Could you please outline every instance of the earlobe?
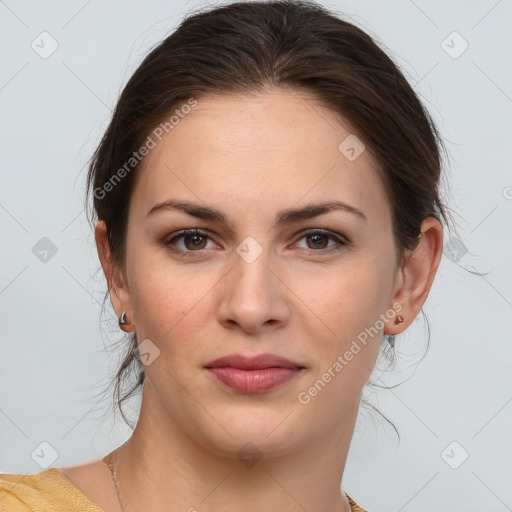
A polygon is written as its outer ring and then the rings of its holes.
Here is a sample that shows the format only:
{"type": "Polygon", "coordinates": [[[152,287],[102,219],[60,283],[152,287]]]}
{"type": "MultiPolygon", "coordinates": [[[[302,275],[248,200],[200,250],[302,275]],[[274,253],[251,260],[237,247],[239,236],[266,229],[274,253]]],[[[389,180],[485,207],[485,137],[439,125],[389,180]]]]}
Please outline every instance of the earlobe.
{"type": "Polygon", "coordinates": [[[392,302],[401,304],[400,314],[395,317],[394,321],[390,321],[386,329],[386,334],[396,335],[406,330],[420,311],[427,298],[434,280],[442,256],[443,238],[443,229],[441,224],[435,217],[429,217],[423,221],[418,243],[415,249],[409,253],[400,269],[400,282],[399,289],[395,292],[392,302]],[[398,316],[402,317],[402,322],[398,321],[398,316]]]}

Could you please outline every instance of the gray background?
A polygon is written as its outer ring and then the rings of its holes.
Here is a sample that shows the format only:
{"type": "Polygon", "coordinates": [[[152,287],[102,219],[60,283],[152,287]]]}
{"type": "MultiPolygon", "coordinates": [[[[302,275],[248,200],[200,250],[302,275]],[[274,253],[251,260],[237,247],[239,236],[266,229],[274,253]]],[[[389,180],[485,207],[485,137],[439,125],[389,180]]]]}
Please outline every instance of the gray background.
{"type": "MultiPolygon", "coordinates": [[[[343,481],[344,490],[371,511],[512,511],[512,389],[510,320],[512,311],[511,235],[512,201],[511,143],[512,89],[512,0],[453,1],[399,0],[385,1],[323,1],[377,38],[401,67],[432,114],[446,140],[451,159],[448,173],[450,205],[456,212],[460,241],[449,239],[435,284],[424,308],[431,325],[431,347],[421,364],[428,331],[421,315],[397,342],[400,363],[394,372],[381,377],[388,385],[410,378],[405,384],[391,390],[368,390],[367,396],[396,424],[402,439],[398,446],[394,431],[375,412],[361,410],[343,481]],[[483,278],[466,272],[462,267],[488,273],[483,278]]],[[[119,352],[105,350],[119,335],[110,305],[100,324],[100,309],[105,287],[92,235],[83,212],[85,165],[100,138],[122,87],[150,47],[175,28],[186,12],[207,2],[156,1],[136,2],[65,1],[39,2],[0,0],[0,173],[0,214],[1,244],[0,305],[2,324],[0,368],[0,473],[35,473],[44,469],[35,454],[45,452],[46,464],[57,467],[85,463],[99,458],[122,443],[131,433],[121,420],[114,422],[108,409],[108,397],[101,402],[94,394],[103,391],[118,362],[119,352]],[[48,238],[58,252],[40,252],[49,246],[48,238]],[[53,44],[59,47],[48,56],[53,44]]],[[[130,404],[136,419],[138,399],[130,404]]]]}

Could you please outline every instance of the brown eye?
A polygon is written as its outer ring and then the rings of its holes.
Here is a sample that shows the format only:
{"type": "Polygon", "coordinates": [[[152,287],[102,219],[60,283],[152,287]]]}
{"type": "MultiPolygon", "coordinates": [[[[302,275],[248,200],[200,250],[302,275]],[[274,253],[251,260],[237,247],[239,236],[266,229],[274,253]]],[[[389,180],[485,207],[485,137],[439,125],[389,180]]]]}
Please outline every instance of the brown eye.
{"type": "Polygon", "coordinates": [[[210,238],[208,234],[196,229],[188,229],[180,232],[165,243],[165,245],[170,246],[173,250],[178,241],[183,241],[183,247],[176,247],[176,251],[185,253],[190,252],[199,252],[204,249],[205,249],[207,242],[210,238]]]}
{"type": "Polygon", "coordinates": [[[310,248],[314,249],[324,249],[328,243],[328,238],[330,237],[324,234],[310,234],[312,235],[307,235],[306,238],[307,239],[311,240],[313,247],[310,248]]]}
{"type": "Polygon", "coordinates": [[[187,249],[193,250],[198,249],[203,249],[205,245],[206,237],[202,235],[198,234],[185,234],[187,235],[183,235],[184,246],[185,245],[187,249]],[[191,242],[189,246],[187,242],[191,242]]]}
{"type": "Polygon", "coordinates": [[[310,252],[327,253],[341,249],[349,243],[343,236],[321,230],[313,230],[302,234],[302,239],[306,239],[306,247],[310,252]],[[336,243],[329,245],[329,239],[334,241],[336,243]]]}

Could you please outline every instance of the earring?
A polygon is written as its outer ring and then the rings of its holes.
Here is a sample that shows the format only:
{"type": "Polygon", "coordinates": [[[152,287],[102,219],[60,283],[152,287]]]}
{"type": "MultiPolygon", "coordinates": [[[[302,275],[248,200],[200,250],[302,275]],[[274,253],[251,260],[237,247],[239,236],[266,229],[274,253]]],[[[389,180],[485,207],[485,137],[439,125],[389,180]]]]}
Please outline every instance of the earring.
{"type": "Polygon", "coordinates": [[[397,324],[399,324],[404,322],[404,319],[402,315],[397,315],[397,316],[394,322],[395,326],[397,324]]]}
{"type": "Polygon", "coordinates": [[[120,328],[125,332],[129,332],[129,328],[125,327],[131,324],[130,323],[127,319],[126,313],[123,311],[118,320],[120,328]]]}

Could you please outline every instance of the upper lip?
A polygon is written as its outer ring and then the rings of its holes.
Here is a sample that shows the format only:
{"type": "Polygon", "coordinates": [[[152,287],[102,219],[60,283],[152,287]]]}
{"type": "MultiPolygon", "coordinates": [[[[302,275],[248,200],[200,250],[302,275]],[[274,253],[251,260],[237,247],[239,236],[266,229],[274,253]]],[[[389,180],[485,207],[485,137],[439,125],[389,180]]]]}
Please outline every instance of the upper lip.
{"type": "Polygon", "coordinates": [[[276,367],[300,369],[305,368],[301,364],[274,354],[266,353],[254,356],[239,354],[231,354],[214,360],[205,365],[206,368],[227,367],[232,367],[247,370],[260,369],[276,367]]]}

